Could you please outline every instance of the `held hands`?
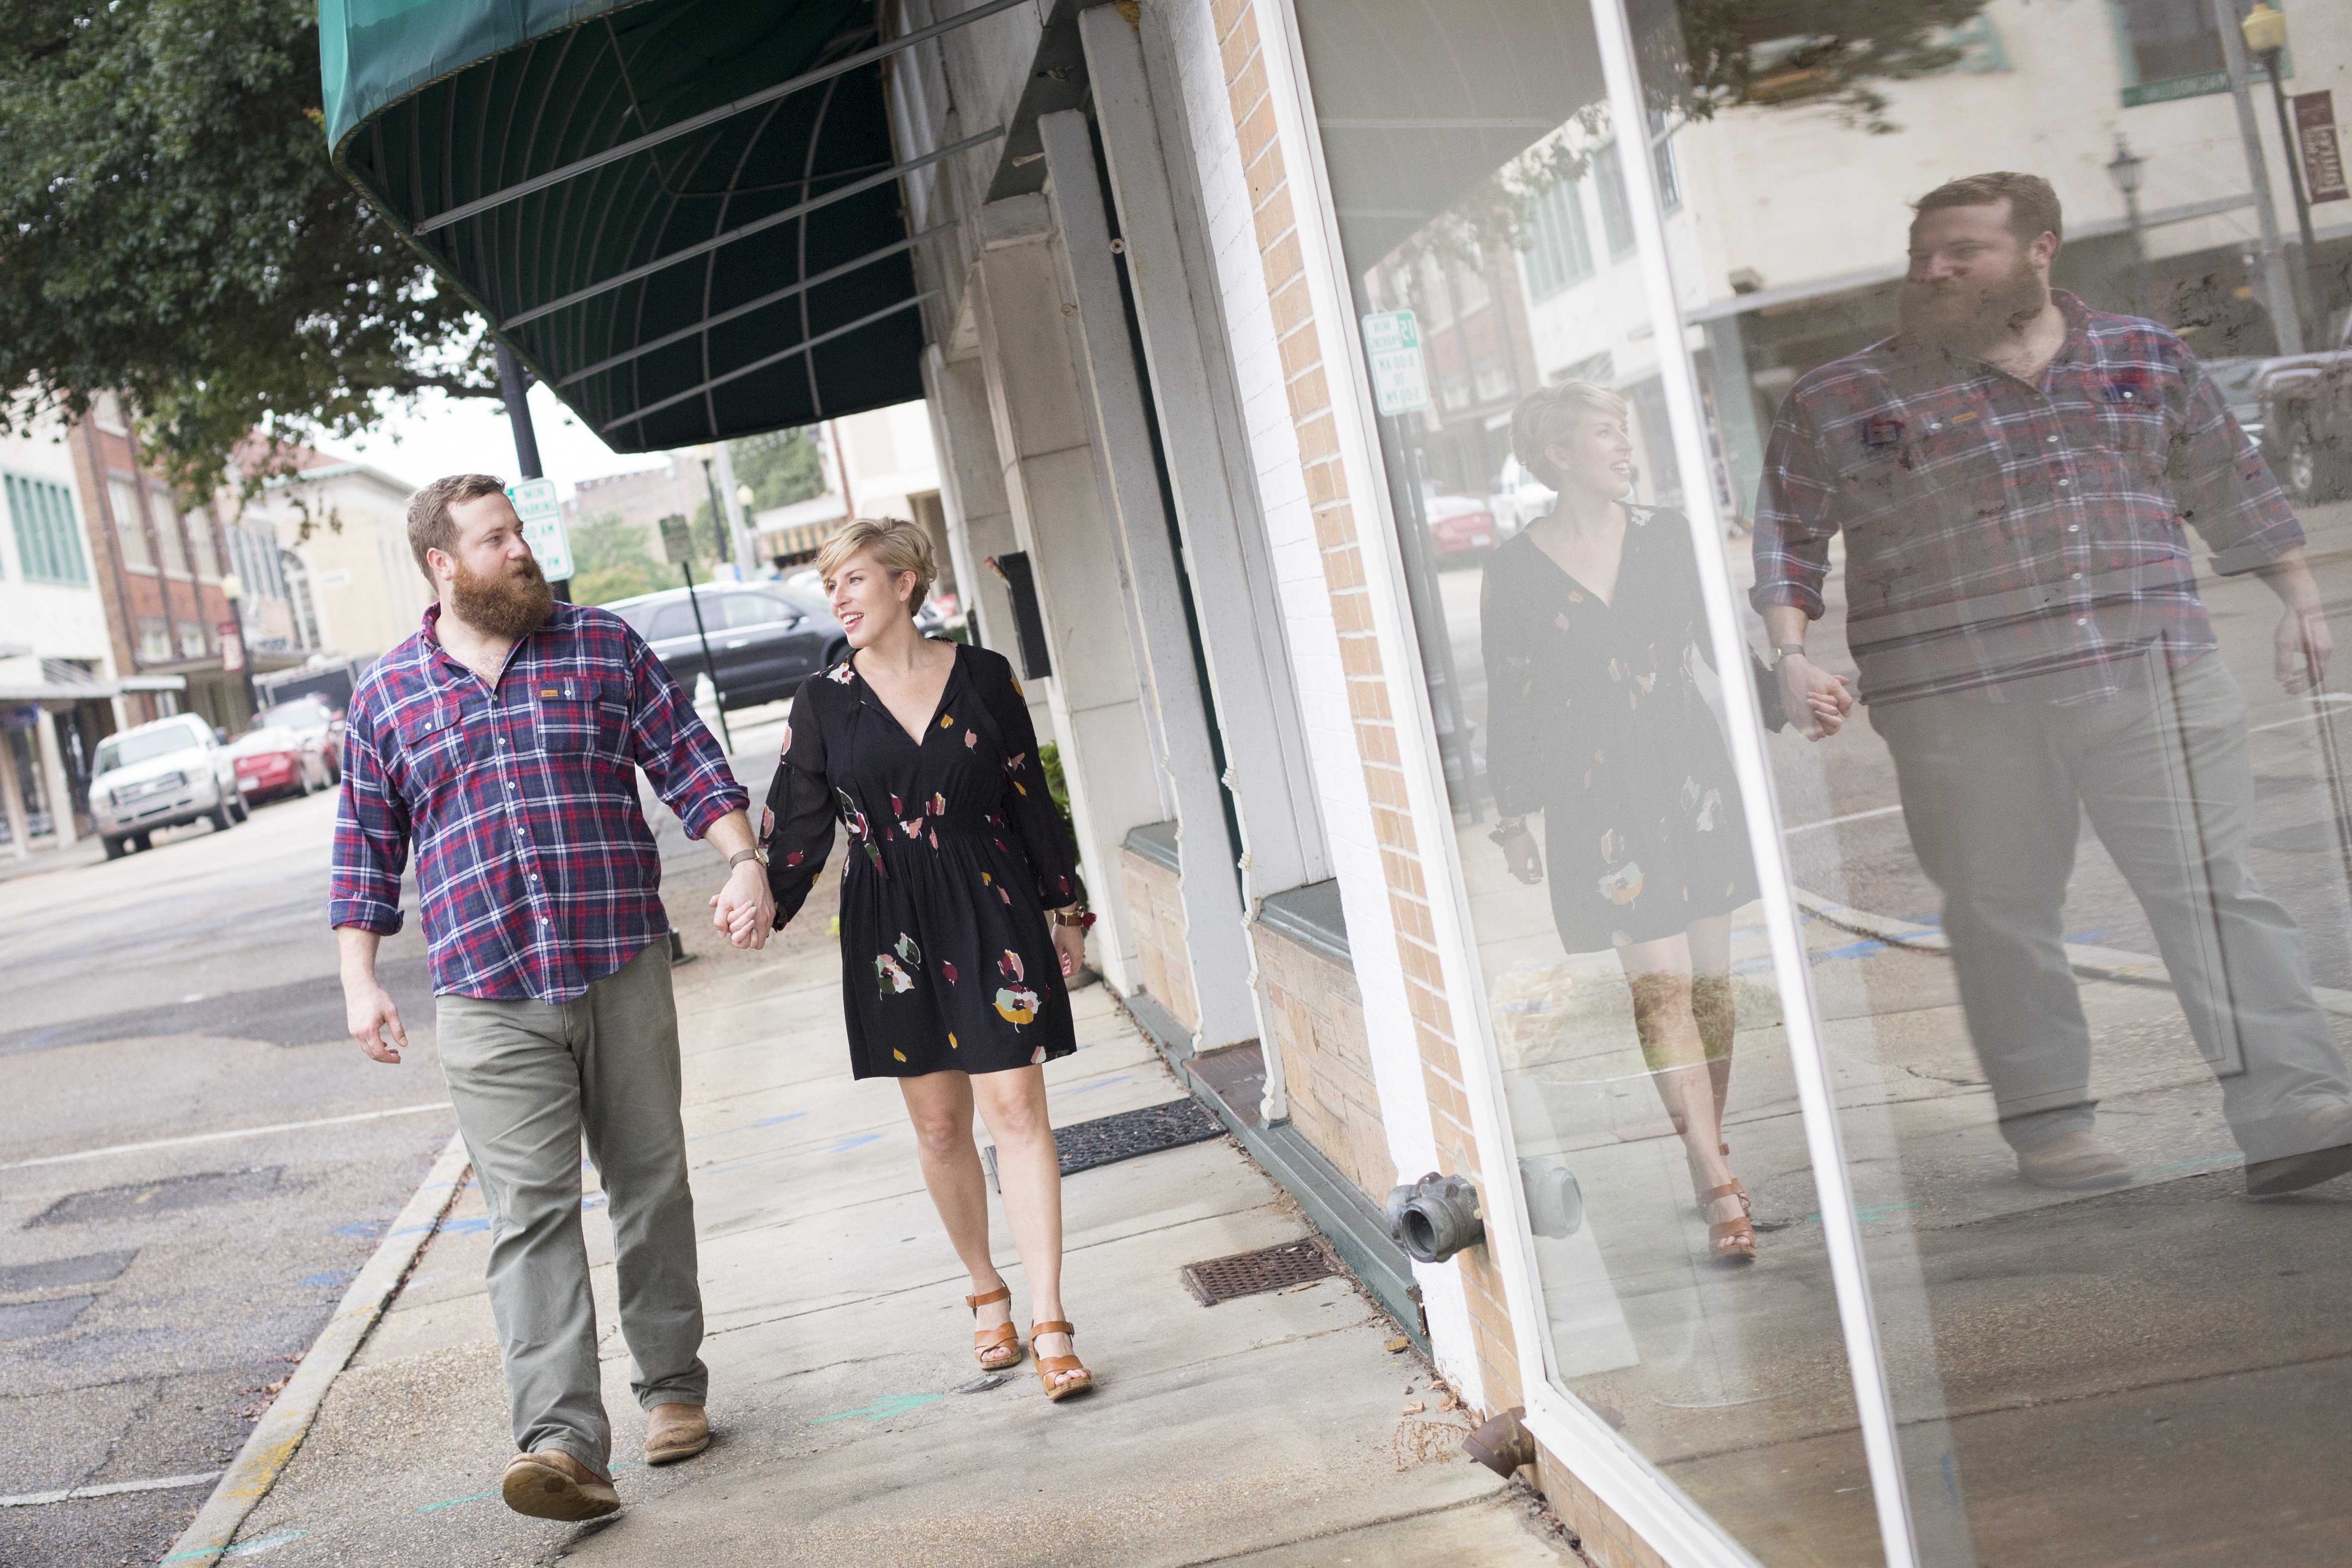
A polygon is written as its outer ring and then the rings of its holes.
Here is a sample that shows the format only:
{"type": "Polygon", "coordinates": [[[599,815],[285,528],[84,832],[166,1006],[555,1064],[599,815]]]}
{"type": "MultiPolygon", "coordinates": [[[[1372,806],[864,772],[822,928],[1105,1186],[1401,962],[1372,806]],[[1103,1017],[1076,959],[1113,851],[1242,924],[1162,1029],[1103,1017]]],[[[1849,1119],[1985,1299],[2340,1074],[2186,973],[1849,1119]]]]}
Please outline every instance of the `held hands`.
{"type": "Polygon", "coordinates": [[[2333,646],[2324,610],[2317,605],[2301,606],[2289,605],[2274,633],[2274,673],[2283,689],[2293,696],[2320,689],[2333,646]]]}
{"type": "Polygon", "coordinates": [[[364,980],[345,980],[347,1029],[367,1056],[379,1062],[396,1066],[403,1060],[400,1052],[409,1045],[394,1003],[383,987],[371,977],[364,980]]]}
{"type": "Polygon", "coordinates": [[[721,889],[709,900],[713,911],[713,926],[737,949],[759,950],[764,948],[773,924],[775,906],[764,867],[748,858],[732,869],[721,889]]]}
{"type": "Polygon", "coordinates": [[[1837,733],[1856,702],[1844,678],[1821,668],[1801,654],[1790,653],[1781,658],[1777,667],[1783,710],[1789,721],[1811,740],[1817,742],[1837,733]]]}

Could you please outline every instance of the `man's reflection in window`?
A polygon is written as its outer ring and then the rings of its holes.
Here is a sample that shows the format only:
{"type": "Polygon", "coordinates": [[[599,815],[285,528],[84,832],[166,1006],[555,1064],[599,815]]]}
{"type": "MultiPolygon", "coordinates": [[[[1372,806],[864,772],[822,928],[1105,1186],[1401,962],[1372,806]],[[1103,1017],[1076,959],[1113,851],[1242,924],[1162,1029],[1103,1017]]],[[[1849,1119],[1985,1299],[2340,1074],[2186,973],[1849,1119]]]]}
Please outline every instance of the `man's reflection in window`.
{"type": "MultiPolygon", "coordinates": [[[[2063,230],[2056,195],[2040,176],[2000,172],[1949,182],[1916,204],[1898,334],[1801,378],[1776,419],[1759,500],[1754,599],[1777,650],[1801,647],[1807,621],[1820,616],[1832,535],[1846,533],[1848,635],[1872,720],[1894,755],[1904,816],[1921,866],[1939,888],[1967,1023],[2023,1178],[2044,1186],[2087,1189],[2128,1180],[2131,1165],[2093,1132],[2089,1029],[2063,946],[2061,915],[2084,811],[2147,912],[2191,1029],[2223,1083],[2224,1109],[2255,1193],[2288,1192],[2352,1169],[2352,1089],[2311,988],[2299,928],[2255,882],[2247,857],[2253,791],[2243,694],[2224,664],[2196,584],[2188,526],[2204,538],[2219,574],[2258,573],[2286,607],[2275,635],[2276,676],[2290,694],[2316,687],[2331,647],[2298,521],[2193,353],[2157,323],[2091,310],[2047,280],[2063,230]]],[[[1790,650],[1778,665],[1785,706],[1833,733],[1852,702],[1841,680],[1790,650]]]]}
{"type": "Polygon", "coordinates": [[[1713,1258],[1736,1264],[1756,1256],[1746,1193],[1730,1171],[1720,1128],[1736,1023],[1728,969],[1730,912],[1756,896],[1750,851],[1727,753],[1692,667],[1707,647],[1693,545],[1681,514],[1631,504],[1633,449],[1624,399],[1595,384],[1569,381],[1532,394],[1514,411],[1513,450],[1523,466],[1558,493],[1553,509],[1493,552],[1486,568],[1480,616],[1488,698],[1488,778],[1502,816],[1493,836],[1513,875],[1530,885],[1548,877],[1556,928],[1569,952],[1615,952],[1628,977],[1643,1059],[1685,1146],[1713,1258]],[[1544,816],[1543,853],[1525,823],[1532,811],[1544,816]]]}

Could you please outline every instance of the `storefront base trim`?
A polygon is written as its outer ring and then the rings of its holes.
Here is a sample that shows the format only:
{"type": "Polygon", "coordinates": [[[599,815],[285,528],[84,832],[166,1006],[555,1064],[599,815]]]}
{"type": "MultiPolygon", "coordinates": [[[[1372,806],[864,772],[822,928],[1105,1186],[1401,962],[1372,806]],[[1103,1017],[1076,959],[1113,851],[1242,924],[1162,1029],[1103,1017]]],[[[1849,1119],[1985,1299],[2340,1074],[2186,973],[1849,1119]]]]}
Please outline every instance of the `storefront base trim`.
{"type": "MultiPolygon", "coordinates": [[[[1625,1446],[1600,1417],[1544,1383],[1528,1389],[1525,1424],[1549,1458],[1574,1480],[1575,1488],[1621,1521],[1628,1532],[1673,1568],[1756,1568],[1756,1560],[1714,1525],[1688,1499],[1625,1446]]],[[[1573,1526],[1585,1500],[1554,1497],[1547,1487],[1547,1501],[1573,1526]]]]}
{"type": "Polygon", "coordinates": [[[1255,1043],[1195,1056],[1190,1049],[1190,1036],[1146,993],[1122,999],[1127,1010],[1193,1094],[1213,1110],[1265,1173],[1297,1202],[1311,1226],[1330,1244],[1335,1253],[1426,1357],[1432,1350],[1420,1290],[1407,1257],[1389,1236],[1381,1215],[1331,1162],[1286,1122],[1269,1126],[1260,1117],[1255,1094],[1263,1080],[1263,1060],[1255,1043]]]}

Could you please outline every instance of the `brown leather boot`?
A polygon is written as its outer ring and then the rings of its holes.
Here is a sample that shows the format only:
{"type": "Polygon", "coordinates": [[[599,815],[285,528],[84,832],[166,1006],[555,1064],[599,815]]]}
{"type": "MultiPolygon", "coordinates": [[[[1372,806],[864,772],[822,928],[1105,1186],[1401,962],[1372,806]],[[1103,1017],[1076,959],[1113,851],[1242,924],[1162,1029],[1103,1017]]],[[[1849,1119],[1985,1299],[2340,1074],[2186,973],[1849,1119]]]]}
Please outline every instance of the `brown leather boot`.
{"type": "Polygon", "coordinates": [[[670,1402],[651,1407],[646,1441],[646,1462],[653,1467],[678,1462],[703,1452],[710,1443],[710,1430],[704,1407],[670,1402]]]}
{"type": "Polygon", "coordinates": [[[2134,1169],[2112,1146],[2087,1131],[2069,1131],[2031,1149],[2017,1152],[2020,1176],[2032,1185],[2061,1190],[2084,1190],[2119,1186],[2132,1180],[2134,1169]]]}
{"type": "Polygon", "coordinates": [[[505,1468],[501,1489],[504,1501],[513,1510],[531,1517],[575,1522],[615,1512],[621,1505],[612,1481],[564,1450],[550,1448],[537,1453],[518,1455],[505,1468]]]}

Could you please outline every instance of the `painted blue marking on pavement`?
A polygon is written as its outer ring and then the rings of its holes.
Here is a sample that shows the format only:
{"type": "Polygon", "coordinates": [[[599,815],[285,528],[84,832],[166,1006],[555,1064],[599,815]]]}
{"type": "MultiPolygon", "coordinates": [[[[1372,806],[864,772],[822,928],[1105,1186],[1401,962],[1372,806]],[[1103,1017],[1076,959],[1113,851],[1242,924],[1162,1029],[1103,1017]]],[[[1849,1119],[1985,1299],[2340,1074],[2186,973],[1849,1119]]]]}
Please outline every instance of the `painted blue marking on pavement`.
{"type": "Polygon", "coordinates": [[[1134,1074],[1121,1074],[1090,1084],[1050,1091],[1048,1097],[1076,1096],[1131,1080],[1134,1074]]]}
{"type": "Polygon", "coordinates": [[[320,1272],[300,1277],[297,1282],[302,1286],[320,1287],[348,1284],[358,1273],[357,1268],[320,1272]]]}
{"type": "Polygon", "coordinates": [[[362,1237],[371,1237],[379,1233],[384,1222],[381,1221],[361,1221],[336,1227],[328,1234],[362,1237]]]}
{"type": "Polygon", "coordinates": [[[846,1137],[835,1143],[807,1149],[794,1150],[707,1168],[705,1173],[714,1175],[810,1154],[835,1154],[844,1152],[880,1140],[882,1133],[864,1133],[846,1137]]]}
{"type": "Polygon", "coordinates": [[[760,1119],[741,1126],[717,1130],[689,1136],[685,1142],[698,1142],[708,1138],[726,1135],[779,1125],[806,1116],[806,1111],[794,1111],[788,1113],[760,1119]]]}
{"type": "Polygon", "coordinates": [[[869,1421],[877,1421],[909,1412],[929,1404],[942,1400],[946,1396],[937,1394],[892,1395],[866,1405],[813,1419],[809,1425],[819,1425],[861,1416],[869,1421]]]}

